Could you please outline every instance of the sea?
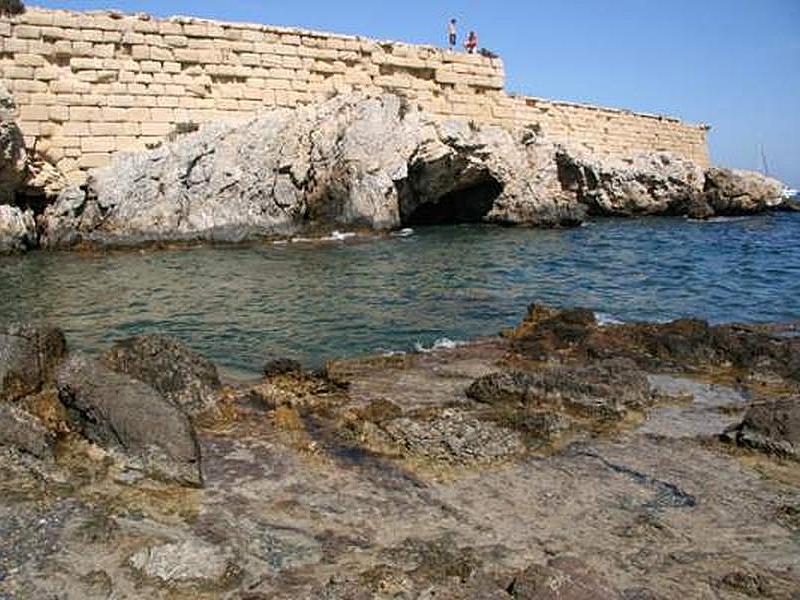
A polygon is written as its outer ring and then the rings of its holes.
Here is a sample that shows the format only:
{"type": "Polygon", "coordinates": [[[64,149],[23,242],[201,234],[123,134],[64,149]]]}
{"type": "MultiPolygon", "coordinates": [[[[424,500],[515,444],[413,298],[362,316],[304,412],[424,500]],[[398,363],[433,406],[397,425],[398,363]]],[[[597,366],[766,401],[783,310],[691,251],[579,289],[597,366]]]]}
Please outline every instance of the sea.
{"type": "Polygon", "coordinates": [[[298,238],[281,243],[265,242],[235,246],[210,246],[83,253],[37,251],[25,255],[0,257],[0,320],[42,320],[63,328],[72,348],[99,354],[116,340],[138,334],[161,333],[176,337],[214,361],[231,377],[254,377],[269,358],[292,357],[313,368],[327,360],[383,353],[422,352],[497,333],[518,323],[532,302],[593,309],[602,322],[663,321],[689,316],[720,322],[779,322],[800,320],[800,213],[773,213],[749,217],[712,219],[706,223],[679,218],[598,219],[576,229],[548,230],[470,224],[416,228],[379,236],[357,236],[338,232],[324,239],[298,238]]]}

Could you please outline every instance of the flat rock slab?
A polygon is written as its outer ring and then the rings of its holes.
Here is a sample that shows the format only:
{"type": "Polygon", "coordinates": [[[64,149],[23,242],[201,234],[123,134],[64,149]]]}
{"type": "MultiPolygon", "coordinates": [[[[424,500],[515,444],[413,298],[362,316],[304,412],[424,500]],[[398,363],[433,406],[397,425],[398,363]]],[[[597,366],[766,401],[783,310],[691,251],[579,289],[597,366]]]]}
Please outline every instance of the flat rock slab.
{"type": "Polygon", "coordinates": [[[189,540],[180,542],[148,547],[134,554],[130,559],[129,564],[147,577],[159,580],[166,584],[176,585],[199,584],[214,586],[220,586],[236,572],[232,554],[229,550],[197,540],[189,540]]]}

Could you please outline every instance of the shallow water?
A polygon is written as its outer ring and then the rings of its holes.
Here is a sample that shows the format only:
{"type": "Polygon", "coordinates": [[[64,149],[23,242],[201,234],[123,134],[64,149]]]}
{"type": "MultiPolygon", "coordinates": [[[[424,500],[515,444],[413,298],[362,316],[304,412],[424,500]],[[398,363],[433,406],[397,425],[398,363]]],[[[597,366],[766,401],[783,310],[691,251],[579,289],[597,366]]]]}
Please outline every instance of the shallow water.
{"type": "Polygon", "coordinates": [[[780,321],[800,319],[800,214],[787,213],[703,223],[668,218],[602,220],[574,230],[534,230],[473,225],[421,228],[411,236],[355,242],[351,239],[320,244],[296,243],[84,255],[39,252],[19,257],[0,257],[0,320],[41,318],[65,328],[72,347],[100,351],[113,340],[134,334],[160,332],[177,336],[228,370],[240,373],[255,373],[268,356],[290,355],[315,366],[328,358],[431,346],[440,338],[456,340],[492,334],[519,321],[531,301],[592,308],[611,320],[661,320],[692,315],[716,321],[780,321]]]}

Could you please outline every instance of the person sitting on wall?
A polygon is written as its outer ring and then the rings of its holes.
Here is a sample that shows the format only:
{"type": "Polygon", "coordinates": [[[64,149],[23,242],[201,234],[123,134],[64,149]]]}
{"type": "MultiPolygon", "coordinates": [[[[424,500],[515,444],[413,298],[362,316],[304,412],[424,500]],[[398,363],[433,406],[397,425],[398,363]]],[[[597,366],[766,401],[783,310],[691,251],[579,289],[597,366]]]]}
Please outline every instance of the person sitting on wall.
{"type": "Polygon", "coordinates": [[[448,34],[448,42],[450,51],[454,51],[456,47],[457,41],[457,34],[456,19],[452,18],[448,24],[447,30],[448,34]]]}
{"type": "Polygon", "coordinates": [[[475,31],[470,31],[470,32],[464,44],[464,46],[469,54],[474,54],[478,44],[478,37],[475,31]]]}

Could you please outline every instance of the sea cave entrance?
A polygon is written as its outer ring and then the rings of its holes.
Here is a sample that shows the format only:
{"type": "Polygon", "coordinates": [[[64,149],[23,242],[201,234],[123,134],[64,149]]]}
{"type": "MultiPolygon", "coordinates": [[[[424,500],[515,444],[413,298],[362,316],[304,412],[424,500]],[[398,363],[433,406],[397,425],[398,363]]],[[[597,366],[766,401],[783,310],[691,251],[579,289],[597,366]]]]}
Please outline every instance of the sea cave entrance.
{"type": "Polygon", "coordinates": [[[400,212],[402,226],[416,226],[473,223],[482,222],[504,189],[502,184],[485,168],[476,169],[470,165],[462,164],[457,161],[448,160],[418,165],[409,169],[409,177],[399,186],[400,212]]]}

